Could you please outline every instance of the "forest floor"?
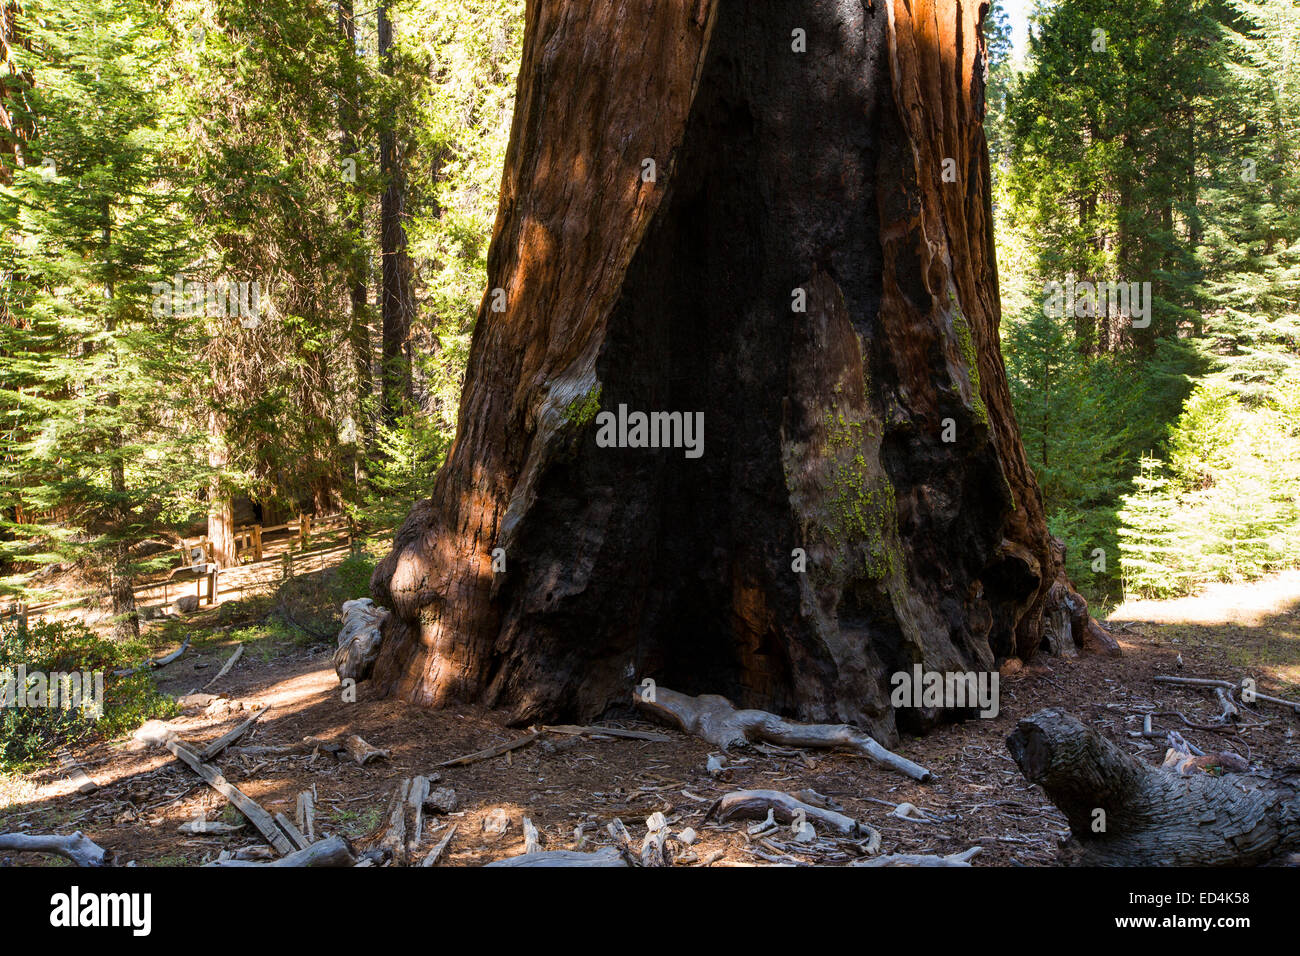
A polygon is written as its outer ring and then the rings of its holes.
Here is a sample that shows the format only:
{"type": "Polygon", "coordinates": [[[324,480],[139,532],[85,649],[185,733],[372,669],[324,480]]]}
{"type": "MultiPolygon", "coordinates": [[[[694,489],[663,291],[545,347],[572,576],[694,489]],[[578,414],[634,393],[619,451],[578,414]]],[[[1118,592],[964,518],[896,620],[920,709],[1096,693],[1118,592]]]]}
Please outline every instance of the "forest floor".
{"type": "MultiPolygon", "coordinates": [[[[1001,681],[1001,710],[995,718],[968,720],[901,743],[895,751],[930,768],[938,779],[921,785],[850,753],[763,749],[726,755],[727,769],[713,776],[705,768],[712,747],[701,740],[631,717],[607,725],[666,733],[671,743],[547,734],[508,756],[437,770],[438,763],[521,736],[490,713],[464,706],[433,712],[371,697],[364,682],[354,703],[341,701],[328,642],[263,639],[250,641],[235,668],[209,691],[225,701],[168,722],[182,739],[203,746],[264,705],[271,708],[236,746],[288,745],[304,738],[355,734],[391,755],[360,766],[322,751],[288,755],[225,753],[214,761],[228,779],[270,812],[293,817],[297,793],[314,787],[318,804],[317,834],[341,833],[363,849],[379,840],[389,799],[401,780],[421,773],[456,791],[455,811],[429,820],[418,856],[457,827],[439,865],[477,865],[523,852],[523,817],[538,826],[543,849],[572,849],[581,823],[585,850],[611,842],[605,825],[619,817],[639,845],[648,815],[661,810],[675,831],[696,829],[695,861],[716,866],[789,862],[844,863],[863,852],[859,843],[822,838],[813,848],[800,848],[780,831],[762,840],[748,835],[751,820],[705,821],[711,803],[729,791],[748,788],[817,791],[881,833],[881,853],[948,854],[981,847],[973,865],[1051,865],[1067,828],[1064,816],[1016,770],[1004,743],[1018,720],[1048,706],[1067,710],[1149,763],[1160,763],[1165,747],[1137,736],[1144,712],[1178,711],[1197,724],[1219,713],[1211,692],[1153,683],[1157,674],[1257,680],[1261,692],[1300,698],[1300,573],[1253,584],[1216,587],[1198,598],[1121,606],[1108,619],[1124,657],[1044,658],[1001,681]],[[511,826],[496,838],[483,832],[482,821],[495,808],[504,808],[511,826]],[[935,816],[939,822],[916,822],[891,815],[891,807],[905,801],[935,816]]],[[[59,768],[0,778],[0,832],[82,832],[111,852],[117,865],[198,865],[230,850],[263,842],[250,825],[229,836],[177,832],[187,820],[243,821],[224,799],[165,751],[123,740],[100,742],[72,755],[99,787],[83,795],[59,768]]],[[[1188,730],[1169,718],[1155,717],[1156,729],[1179,729],[1194,745],[1242,753],[1260,778],[1298,769],[1300,715],[1272,706],[1262,708],[1269,725],[1232,735],[1188,730]]],[[[215,609],[185,621],[196,638],[188,652],[156,674],[160,688],[179,697],[207,683],[249,631],[219,624],[215,609]]],[[[0,854],[0,865],[44,865],[51,857],[0,854]]]]}

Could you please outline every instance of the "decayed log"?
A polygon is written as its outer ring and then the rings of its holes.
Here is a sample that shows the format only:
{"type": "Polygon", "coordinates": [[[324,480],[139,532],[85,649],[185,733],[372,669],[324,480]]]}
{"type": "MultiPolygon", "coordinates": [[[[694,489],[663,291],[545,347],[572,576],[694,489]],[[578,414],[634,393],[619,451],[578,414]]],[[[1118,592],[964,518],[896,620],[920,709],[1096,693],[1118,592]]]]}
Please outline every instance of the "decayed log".
{"type": "Polygon", "coordinates": [[[335,835],[271,862],[265,863],[234,859],[214,861],[204,865],[210,867],[352,867],[357,860],[346,840],[340,836],[335,835]]]}
{"type": "Polygon", "coordinates": [[[879,845],[879,834],[872,828],[843,814],[806,803],[786,793],[773,790],[742,790],[726,794],[712,805],[706,815],[705,820],[715,818],[721,822],[733,816],[762,818],[770,811],[778,822],[789,825],[800,812],[810,822],[820,825],[846,837],[870,836],[874,845],[879,845]]]}
{"type": "Polygon", "coordinates": [[[447,833],[441,841],[429,852],[421,863],[421,867],[431,867],[435,865],[450,842],[456,831],[458,825],[452,824],[447,833]]]}
{"type": "Polygon", "coordinates": [[[489,867],[625,867],[629,865],[617,848],[607,847],[592,853],[567,850],[544,851],[531,853],[495,861],[485,865],[489,867]]]}
{"type": "Polygon", "coordinates": [[[969,860],[982,851],[980,847],[973,847],[961,853],[943,856],[906,854],[891,854],[886,856],[860,860],[849,863],[850,867],[971,867],[969,860]]]}
{"type": "Polygon", "coordinates": [[[405,865],[407,861],[407,836],[406,813],[408,799],[412,782],[410,778],[405,778],[399,785],[389,803],[388,826],[380,844],[381,848],[391,849],[396,865],[405,865]]]}
{"type": "Polygon", "coordinates": [[[1089,865],[1228,866],[1257,864],[1300,846],[1300,800],[1269,791],[1243,792],[1234,783],[1201,773],[1186,777],[1140,763],[1108,740],[1070,716],[1049,708],[1021,721],[1008,739],[1008,749],[1027,779],[1042,786],[1051,800],[1065,813],[1078,846],[1078,862],[1089,865]]]}
{"type": "Polygon", "coordinates": [[[9,833],[0,834],[0,851],[35,852],[54,854],[64,857],[83,867],[97,867],[105,865],[106,851],[77,831],[70,835],[36,835],[9,833]]]}
{"type": "Polygon", "coordinates": [[[375,748],[358,735],[353,734],[347,738],[343,747],[356,763],[362,766],[374,759],[386,759],[391,756],[391,752],[386,749],[375,748]]]}
{"type": "Polygon", "coordinates": [[[634,690],[633,701],[640,708],[675,723],[685,731],[700,737],[723,750],[759,741],[792,746],[851,749],[921,782],[933,780],[933,774],[925,768],[884,748],[870,736],[848,725],[827,725],[794,723],[762,710],[738,710],[726,698],[716,695],[690,696],[657,686],[650,700],[634,690]]]}

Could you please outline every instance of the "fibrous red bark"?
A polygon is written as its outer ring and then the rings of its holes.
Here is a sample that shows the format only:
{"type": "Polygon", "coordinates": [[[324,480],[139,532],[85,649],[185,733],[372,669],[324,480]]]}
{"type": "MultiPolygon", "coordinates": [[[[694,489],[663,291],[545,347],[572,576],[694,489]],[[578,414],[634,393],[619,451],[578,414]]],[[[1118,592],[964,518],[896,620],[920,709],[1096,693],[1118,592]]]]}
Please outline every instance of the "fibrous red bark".
{"type": "Polygon", "coordinates": [[[1056,574],[1038,491],[1022,450],[999,349],[978,5],[946,0],[886,3],[855,0],[685,0],[651,4],[530,2],[516,112],[489,264],[489,286],[475,330],[455,444],[430,499],[416,505],[371,583],[377,600],[395,610],[373,677],[383,689],[426,704],[464,698],[510,708],[516,720],[591,715],[621,701],[642,677],[813,721],[856,723],[886,744],[943,716],[936,710],[891,710],[886,676],[919,663],[932,670],[991,670],[1007,656],[1029,657],[1040,644],[1043,603],[1056,574]],[[704,413],[704,455],[690,459],[680,449],[599,447],[593,412],[619,409],[704,413]]]}

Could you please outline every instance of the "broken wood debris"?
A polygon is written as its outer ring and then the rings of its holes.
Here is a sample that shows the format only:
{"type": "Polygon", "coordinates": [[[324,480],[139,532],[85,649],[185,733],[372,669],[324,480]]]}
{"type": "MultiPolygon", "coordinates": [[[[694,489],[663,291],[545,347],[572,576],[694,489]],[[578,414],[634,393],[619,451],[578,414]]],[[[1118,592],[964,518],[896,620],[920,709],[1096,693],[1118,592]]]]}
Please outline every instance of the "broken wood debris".
{"type": "Polygon", "coordinates": [[[845,837],[869,837],[872,847],[879,848],[880,834],[869,826],[840,813],[806,803],[786,793],[773,790],[742,790],[726,794],[711,806],[704,819],[717,819],[720,823],[734,816],[749,817],[773,814],[781,823],[788,824],[799,818],[822,825],[845,837]]]}
{"type": "Polygon", "coordinates": [[[430,867],[437,863],[438,860],[450,842],[456,831],[458,825],[452,824],[444,838],[429,852],[421,863],[421,867],[430,867]]]}
{"type": "Polygon", "coordinates": [[[189,646],[191,641],[190,636],[186,636],[180,647],[172,653],[160,658],[146,661],[136,667],[121,669],[113,671],[113,676],[118,677],[129,676],[147,669],[156,669],[167,665],[180,657],[189,646]]]}
{"type": "Polygon", "coordinates": [[[300,792],[296,800],[295,817],[296,826],[305,834],[309,842],[316,843],[315,832],[315,785],[310,789],[300,792]]]}
{"type": "Polygon", "coordinates": [[[852,867],[970,867],[970,859],[982,852],[982,848],[977,846],[959,853],[945,855],[891,854],[884,856],[853,861],[847,864],[852,867]]]}
{"type": "Polygon", "coordinates": [[[569,850],[557,850],[529,853],[499,860],[486,864],[487,867],[625,867],[629,865],[619,850],[613,847],[606,847],[593,853],[569,850]]]}
{"type": "Polygon", "coordinates": [[[445,761],[436,766],[445,767],[466,765],[495,757],[531,744],[541,736],[541,732],[535,730],[522,737],[489,747],[479,751],[445,761]]]}
{"type": "Polygon", "coordinates": [[[213,861],[204,865],[208,867],[348,867],[356,865],[356,859],[351,848],[343,837],[335,835],[304,848],[292,852],[276,860],[269,862],[259,862],[232,858],[213,861]]]}
{"type": "Polygon", "coordinates": [[[82,867],[99,867],[104,865],[106,858],[106,851],[83,835],[79,830],[70,835],[39,835],[8,833],[0,834],[0,851],[33,852],[53,854],[63,857],[82,867]]]}
{"type": "Polygon", "coordinates": [[[235,664],[243,654],[244,648],[243,644],[239,644],[236,649],[230,657],[215,676],[202,688],[206,690],[227,674],[228,674],[235,664]]]}
{"type": "Polygon", "coordinates": [[[238,740],[270,709],[269,705],[263,707],[230,731],[208,744],[200,754],[201,760],[210,761],[222,753],[225,749],[238,740]]]}
{"type": "Polygon", "coordinates": [[[255,801],[227,781],[217,768],[205,762],[185,744],[175,737],[170,737],[162,743],[171,752],[207,782],[211,787],[224,796],[256,827],[273,847],[283,855],[292,854],[296,849],[291,841],[279,827],[274,818],[255,801]]]}

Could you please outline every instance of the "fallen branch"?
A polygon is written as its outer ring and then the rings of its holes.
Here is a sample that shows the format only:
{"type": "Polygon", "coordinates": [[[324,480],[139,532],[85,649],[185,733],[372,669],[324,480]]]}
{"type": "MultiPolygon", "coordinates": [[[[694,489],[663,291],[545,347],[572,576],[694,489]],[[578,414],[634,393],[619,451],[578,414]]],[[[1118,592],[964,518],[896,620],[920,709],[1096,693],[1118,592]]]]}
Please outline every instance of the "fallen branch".
{"type": "Polygon", "coordinates": [[[973,847],[960,853],[943,856],[907,854],[891,854],[886,856],[855,861],[848,865],[852,867],[971,867],[969,860],[981,852],[982,847],[973,847]]]}
{"type": "Polygon", "coordinates": [[[421,863],[421,867],[431,867],[436,863],[450,842],[456,831],[457,825],[453,824],[446,835],[430,852],[421,863]]]}
{"type": "Polygon", "coordinates": [[[438,767],[444,767],[466,765],[495,757],[520,748],[532,743],[541,736],[541,731],[533,731],[525,736],[509,741],[469,754],[439,763],[438,767]]]}
{"type": "Polygon", "coordinates": [[[73,861],[77,866],[88,867],[99,867],[105,865],[106,851],[77,831],[70,835],[34,835],[10,833],[0,834],[0,850],[8,850],[20,852],[38,852],[58,855],[73,861]]]}
{"type": "Polygon", "coordinates": [[[215,676],[202,688],[206,690],[227,674],[228,674],[235,664],[243,654],[244,647],[241,643],[215,676]]]}
{"type": "Polygon", "coordinates": [[[633,691],[633,700],[636,706],[663,719],[671,720],[688,733],[698,736],[725,751],[732,747],[762,741],[784,745],[827,749],[844,748],[853,750],[921,782],[933,780],[933,774],[925,768],[884,748],[871,737],[848,725],[823,725],[794,723],[762,710],[738,710],[726,698],[716,695],[690,696],[657,686],[652,700],[645,700],[639,692],[633,691]]]}
{"type": "Polygon", "coordinates": [[[346,840],[336,835],[305,848],[288,854],[277,860],[267,863],[233,859],[214,861],[204,865],[210,867],[351,867],[357,861],[346,840]]]}
{"type": "Polygon", "coordinates": [[[208,744],[200,754],[200,758],[205,761],[211,761],[232,744],[239,739],[252,727],[254,723],[270,709],[269,705],[263,707],[230,731],[208,744]]]}
{"type": "Polygon", "coordinates": [[[113,671],[113,676],[118,677],[129,676],[147,669],[154,669],[165,666],[179,658],[190,645],[191,638],[186,636],[181,646],[174,652],[158,659],[146,661],[136,667],[117,670],[113,671]]]}
{"type": "Polygon", "coordinates": [[[543,731],[568,735],[585,736],[600,735],[637,740],[657,742],[671,742],[673,738],[666,735],[648,732],[596,726],[556,725],[541,727],[543,731]]]}
{"type": "MultiPolygon", "coordinates": [[[[1177,685],[1219,688],[1232,691],[1237,700],[1243,700],[1243,694],[1246,689],[1246,680],[1236,683],[1224,679],[1188,678],[1160,675],[1153,678],[1154,682],[1177,685]]],[[[1250,693],[1254,700],[1263,701],[1290,708],[1300,714],[1300,702],[1271,696],[1254,690],[1250,693]]],[[[1244,701],[1249,703],[1254,701],[1244,701]]]]}
{"type": "Polygon", "coordinates": [[[489,867],[625,867],[629,865],[619,850],[613,847],[607,847],[592,853],[568,850],[541,851],[503,859],[485,865],[489,867]]]}

